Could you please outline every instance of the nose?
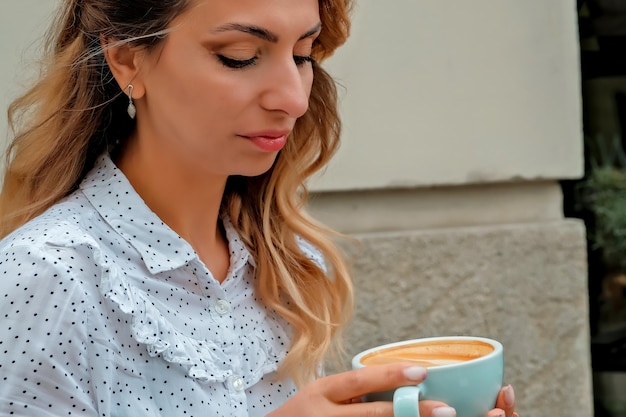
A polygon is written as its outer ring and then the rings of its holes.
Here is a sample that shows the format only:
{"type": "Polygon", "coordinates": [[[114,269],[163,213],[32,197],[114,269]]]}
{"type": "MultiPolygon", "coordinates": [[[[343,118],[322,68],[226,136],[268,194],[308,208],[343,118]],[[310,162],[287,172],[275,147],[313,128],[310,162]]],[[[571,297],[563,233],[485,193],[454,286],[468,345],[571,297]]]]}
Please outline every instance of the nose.
{"type": "Polygon", "coordinates": [[[311,67],[298,67],[290,55],[289,58],[282,60],[267,70],[266,83],[261,99],[261,106],[267,110],[276,111],[280,111],[294,118],[299,118],[307,111],[309,103],[309,98],[313,77],[311,67]]]}

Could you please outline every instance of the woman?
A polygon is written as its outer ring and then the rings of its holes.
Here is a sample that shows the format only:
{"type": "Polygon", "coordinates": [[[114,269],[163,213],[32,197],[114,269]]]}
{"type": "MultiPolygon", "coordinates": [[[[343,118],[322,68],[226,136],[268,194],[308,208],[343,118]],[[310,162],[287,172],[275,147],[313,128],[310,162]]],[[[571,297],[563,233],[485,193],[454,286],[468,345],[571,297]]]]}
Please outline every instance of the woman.
{"type": "MultiPolygon", "coordinates": [[[[353,299],[347,270],[331,240],[332,233],[306,216],[302,209],[307,197],[303,181],[326,164],[338,145],[339,129],[334,82],[317,64],[345,41],[349,28],[349,0],[64,0],[59,20],[53,25],[42,79],[10,108],[15,133],[0,201],[3,240],[0,249],[2,329],[0,333],[0,414],[43,416],[206,416],[329,416],[392,415],[390,403],[360,403],[363,393],[419,382],[426,376],[425,370],[404,363],[321,377],[319,368],[345,323],[353,299]]],[[[514,415],[513,390],[507,386],[490,416],[514,415]]],[[[424,402],[421,406],[425,416],[452,416],[455,411],[441,403],[424,402]]]]}

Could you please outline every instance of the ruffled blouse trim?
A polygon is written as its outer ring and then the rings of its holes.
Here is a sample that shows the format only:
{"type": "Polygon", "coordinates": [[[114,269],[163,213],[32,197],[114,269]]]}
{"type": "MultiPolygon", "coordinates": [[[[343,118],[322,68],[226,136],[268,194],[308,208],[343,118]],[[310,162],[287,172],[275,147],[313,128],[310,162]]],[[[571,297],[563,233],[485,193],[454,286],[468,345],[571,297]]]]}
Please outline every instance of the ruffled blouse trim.
{"type": "MultiPolygon", "coordinates": [[[[252,385],[269,372],[275,371],[286,355],[290,338],[290,326],[270,311],[264,311],[266,316],[253,331],[238,335],[230,347],[224,348],[220,342],[195,339],[178,330],[158,309],[150,300],[150,296],[133,285],[118,266],[107,255],[93,239],[87,237],[85,242],[90,248],[96,261],[102,268],[100,288],[101,294],[116,305],[123,313],[130,316],[129,324],[132,337],[139,343],[144,345],[151,357],[159,356],[168,362],[186,367],[189,377],[205,382],[212,381],[224,381],[233,375],[233,368],[243,378],[246,386],[252,385]]],[[[177,246],[170,246],[169,242],[179,240],[182,246],[186,244],[176,233],[163,224],[136,193],[122,172],[118,170],[107,154],[103,153],[81,185],[82,192],[110,226],[114,229],[138,251],[148,268],[153,274],[182,267],[190,262],[195,256],[190,245],[184,250],[177,246]],[[134,235],[141,232],[142,225],[135,222],[131,223],[120,220],[118,204],[108,196],[109,189],[128,190],[127,197],[144,222],[156,224],[155,232],[163,233],[163,238],[154,236],[159,244],[148,247],[139,239],[134,239],[134,235]]],[[[235,271],[250,266],[254,267],[254,260],[239,238],[226,213],[221,214],[228,237],[231,254],[231,269],[235,271]]],[[[74,241],[64,243],[69,246],[75,245],[74,241]]]]}
{"type": "MultiPolygon", "coordinates": [[[[239,356],[237,352],[219,347],[215,342],[208,340],[197,340],[178,331],[159,311],[140,290],[134,287],[112,263],[96,248],[98,260],[103,267],[104,271],[100,287],[101,294],[117,305],[122,312],[131,316],[130,327],[132,337],[138,342],[145,345],[150,356],[154,357],[159,356],[168,362],[186,367],[188,376],[202,382],[223,382],[233,375],[231,366],[234,357],[239,356]]],[[[277,370],[280,363],[287,354],[287,347],[278,348],[260,336],[258,328],[256,332],[240,336],[241,347],[248,360],[241,364],[242,374],[246,387],[253,385],[266,374],[277,370]]],[[[286,341],[290,340],[283,326],[274,320],[274,326],[261,329],[274,334],[278,338],[286,341]]]]}

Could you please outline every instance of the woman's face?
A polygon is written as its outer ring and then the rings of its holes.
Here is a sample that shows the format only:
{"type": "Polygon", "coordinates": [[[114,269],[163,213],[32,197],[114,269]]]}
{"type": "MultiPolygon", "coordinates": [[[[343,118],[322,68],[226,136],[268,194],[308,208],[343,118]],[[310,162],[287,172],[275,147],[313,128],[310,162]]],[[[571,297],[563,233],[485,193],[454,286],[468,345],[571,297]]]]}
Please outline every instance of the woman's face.
{"type": "Polygon", "coordinates": [[[160,47],[149,53],[141,64],[139,76],[146,93],[136,101],[138,111],[137,140],[153,154],[168,158],[186,169],[219,176],[237,175],[254,176],[267,171],[284,145],[297,119],[307,111],[313,76],[310,54],[312,45],[320,30],[320,19],[317,0],[192,0],[189,8],[171,23],[172,30],[160,47]]]}

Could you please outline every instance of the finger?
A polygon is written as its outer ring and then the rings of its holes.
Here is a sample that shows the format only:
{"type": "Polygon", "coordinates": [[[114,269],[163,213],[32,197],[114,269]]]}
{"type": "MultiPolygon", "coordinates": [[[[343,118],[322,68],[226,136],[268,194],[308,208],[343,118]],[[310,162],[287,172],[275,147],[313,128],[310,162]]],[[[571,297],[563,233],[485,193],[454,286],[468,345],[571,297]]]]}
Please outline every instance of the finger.
{"type": "Polygon", "coordinates": [[[497,408],[492,410],[487,413],[486,417],[505,417],[505,411],[499,408],[497,408]]]}
{"type": "Polygon", "coordinates": [[[419,402],[420,416],[423,417],[455,417],[456,413],[455,409],[442,402],[428,400],[424,400],[419,402]]]}
{"type": "Polygon", "coordinates": [[[323,382],[321,390],[323,395],[330,400],[334,402],[343,402],[369,393],[387,391],[401,386],[418,384],[426,378],[427,372],[425,368],[414,365],[410,363],[395,363],[391,364],[369,366],[358,369],[329,376],[318,381],[323,382]]]}
{"type": "MultiPolygon", "coordinates": [[[[363,416],[393,416],[393,402],[370,402],[368,403],[350,404],[350,416],[358,417],[363,416]]],[[[420,417],[456,417],[456,413],[455,409],[448,406],[444,403],[436,401],[420,401],[419,409],[420,409],[420,417]]]]}
{"type": "Polygon", "coordinates": [[[513,387],[510,385],[506,385],[500,392],[497,399],[496,404],[496,408],[502,409],[505,413],[506,417],[512,417],[515,410],[515,395],[513,387]]]}
{"type": "Polygon", "coordinates": [[[367,402],[351,404],[349,405],[350,409],[349,415],[352,417],[369,417],[373,416],[384,417],[394,417],[393,402],[381,401],[379,402],[367,402]]]}

